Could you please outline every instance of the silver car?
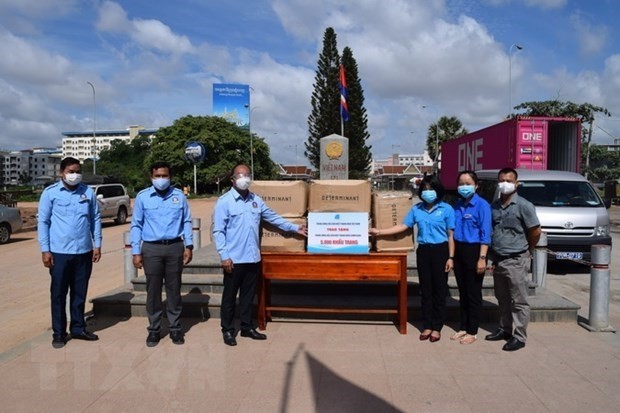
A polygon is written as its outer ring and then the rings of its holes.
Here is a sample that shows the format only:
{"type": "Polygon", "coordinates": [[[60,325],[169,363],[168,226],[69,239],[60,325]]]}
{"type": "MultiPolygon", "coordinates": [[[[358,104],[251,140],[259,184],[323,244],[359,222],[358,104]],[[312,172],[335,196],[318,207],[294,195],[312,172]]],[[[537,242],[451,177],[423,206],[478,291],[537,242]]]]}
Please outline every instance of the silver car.
{"type": "Polygon", "coordinates": [[[125,187],[119,183],[115,183],[113,184],[107,184],[89,185],[94,191],[99,202],[99,206],[102,219],[113,218],[117,224],[125,224],[128,216],[132,214],[131,200],[125,187]]]}
{"type": "Polygon", "coordinates": [[[8,207],[4,205],[0,205],[0,244],[5,244],[9,242],[11,235],[22,228],[22,219],[18,208],[8,207]]]}

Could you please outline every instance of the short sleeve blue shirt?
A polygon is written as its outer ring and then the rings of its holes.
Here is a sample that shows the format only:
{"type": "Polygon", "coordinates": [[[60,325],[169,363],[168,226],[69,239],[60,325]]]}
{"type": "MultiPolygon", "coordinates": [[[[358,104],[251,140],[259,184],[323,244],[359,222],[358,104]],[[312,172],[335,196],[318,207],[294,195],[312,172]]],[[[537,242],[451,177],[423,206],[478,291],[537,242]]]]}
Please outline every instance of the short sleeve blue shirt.
{"type": "Polygon", "coordinates": [[[468,243],[477,243],[489,245],[491,241],[492,222],[491,215],[491,208],[487,201],[476,194],[466,204],[462,199],[458,201],[455,207],[455,226],[454,239],[459,242],[468,243]]]}
{"type": "Polygon", "coordinates": [[[447,203],[440,201],[429,210],[425,209],[425,203],[421,202],[413,206],[404,219],[403,224],[410,228],[417,224],[418,225],[417,242],[420,244],[440,244],[448,241],[450,230],[454,230],[455,226],[455,216],[454,209],[447,203]]]}

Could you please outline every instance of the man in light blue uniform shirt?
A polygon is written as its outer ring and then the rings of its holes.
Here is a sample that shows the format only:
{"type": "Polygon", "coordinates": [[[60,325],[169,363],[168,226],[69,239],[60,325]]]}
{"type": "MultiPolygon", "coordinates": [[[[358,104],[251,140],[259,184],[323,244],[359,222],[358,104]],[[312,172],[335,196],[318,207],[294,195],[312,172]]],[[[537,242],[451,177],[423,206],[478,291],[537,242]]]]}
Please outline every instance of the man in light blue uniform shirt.
{"type": "Polygon", "coordinates": [[[182,191],[170,186],[171,168],[167,162],[156,162],[150,166],[152,185],[142,191],[136,196],[130,231],[130,236],[133,259],[133,263],[136,268],[144,268],[147,290],[147,314],[149,323],[146,343],[148,347],[156,346],[160,340],[160,330],[163,313],[162,298],[162,286],[165,282],[167,304],[167,317],[170,333],[170,337],[174,344],[184,344],[184,336],[180,322],[182,303],[180,292],[183,266],[188,264],[192,259],[193,242],[191,213],[185,196],[182,191]]]}
{"type": "Polygon", "coordinates": [[[42,254],[43,265],[50,270],[51,282],[50,290],[53,338],[52,343],[53,348],[63,348],[68,338],[67,332],[66,297],[70,289],[70,311],[71,315],[70,330],[72,338],[90,341],[98,340],[97,336],[85,329],[84,311],[89,279],[92,271],[92,263],[100,261],[102,237],[100,214],[95,195],[92,189],[81,183],[81,164],[76,158],[67,157],[61,161],[60,168],[61,181],[50,186],[44,190],[39,201],[38,214],[38,240],[42,254]]]}
{"type": "Polygon", "coordinates": [[[262,219],[285,231],[306,235],[306,225],[294,225],[278,215],[266,205],[260,197],[248,190],[252,180],[249,168],[245,165],[238,165],[232,170],[232,188],[218,199],[214,212],[213,234],[216,247],[221,259],[221,265],[224,271],[224,288],[221,307],[221,327],[225,344],[232,346],[236,345],[234,322],[235,304],[236,296],[239,291],[239,299],[241,326],[241,336],[263,341],[267,336],[256,331],[252,319],[252,302],[255,295],[261,260],[259,237],[259,226],[262,219]]]}

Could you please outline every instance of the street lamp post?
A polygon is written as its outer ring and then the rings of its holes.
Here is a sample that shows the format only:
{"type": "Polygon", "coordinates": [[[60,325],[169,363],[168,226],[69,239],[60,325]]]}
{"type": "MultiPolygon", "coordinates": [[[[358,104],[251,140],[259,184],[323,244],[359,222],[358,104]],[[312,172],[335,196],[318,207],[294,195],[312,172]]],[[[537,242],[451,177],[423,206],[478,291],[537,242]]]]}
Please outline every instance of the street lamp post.
{"type": "Polygon", "coordinates": [[[295,165],[295,180],[298,180],[298,176],[299,174],[297,170],[298,166],[299,168],[298,153],[298,145],[296,142],[295,144],[291,144],[287,145],[287,147],[292,148],[294,147],[295,149],[295,162],[296,160],[294,167],[295,165]]]}
{"type": "Polygon", "coordinates": [[[97,150],[96,145],[96,94],[94,84],[89,81],[86,82],[91,86],[93,94],[93,175],[96,175],[96,154],[97,150]]]}
{"type": "Polygon", "coordinates": [[[511,64],[513,49],[515,48],[518,50],[522,50],[523,48],[524,47],[518,44],[512,44],[509,49],[509,108],[508,115],[509,119],[511,117],[513,108],[512,107],[512,96],[511,79],[512,75],[511,74],[511,64]]]}
{"type": "Polygon", "coordinates": [[[295,166],[297,166],[299,165],[298,156],[298,144],[296,143],[294,144],[289,144],[288,147],[291,148],[295,147],[295,159],[296,161],[295,166]]]}
{"type": "Polygon", "coordinates": [[[250,104],[246,104],[244,105],[248,110],[248,126],[250,141],[250,150],[251,172],[251,177],[253,181],[254,179],[254,159],[253,142],[253,138],[251,130],[251,121],[252,111],[260,107],[258,107],[258,106],[250,108],[250,104]]]}
{"type": "Polygon", "coordinates": [[[398,166],[399,162],[399,157],[397,153],[395,152],[395,148],[400,148],[400,144],[393,144],[391,145],[392,149],[392,165],[391,184],[391,188],[393,192],[395,188],[395,176],[394,176],[396,172],[395,166],[398,166]]]}
{"type": "Polygon", "coordinates": [[[423,105],[422,108],[426,109],[430,108],[431,110],[432,108],[435,113],[435,131],[436,137],[435,141],[436,144],[434,160],[433,165],[433,173],[436,174],[438,173],[438,166],[439,144],[439,138],[438,119],[438,115],[437,110],[434,106],[423,105]]]}

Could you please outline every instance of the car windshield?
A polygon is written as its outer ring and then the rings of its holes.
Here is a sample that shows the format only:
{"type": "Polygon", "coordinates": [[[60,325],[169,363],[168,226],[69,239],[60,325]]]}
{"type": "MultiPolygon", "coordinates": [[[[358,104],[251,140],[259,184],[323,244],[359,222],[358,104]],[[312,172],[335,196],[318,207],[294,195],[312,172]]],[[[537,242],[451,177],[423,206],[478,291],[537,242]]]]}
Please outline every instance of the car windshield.
{"type": "Polygon", "coordinates": [[[602,203],[600,198],[593,188],[589,183],[585,182],[539,181],[528,181],[521,182],[518,188],[518,194],[531,202],[536,206],[581,207],[601,207],[602,203]]]}

